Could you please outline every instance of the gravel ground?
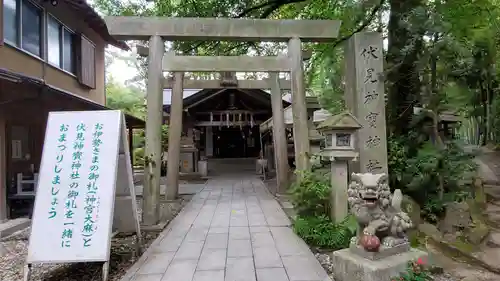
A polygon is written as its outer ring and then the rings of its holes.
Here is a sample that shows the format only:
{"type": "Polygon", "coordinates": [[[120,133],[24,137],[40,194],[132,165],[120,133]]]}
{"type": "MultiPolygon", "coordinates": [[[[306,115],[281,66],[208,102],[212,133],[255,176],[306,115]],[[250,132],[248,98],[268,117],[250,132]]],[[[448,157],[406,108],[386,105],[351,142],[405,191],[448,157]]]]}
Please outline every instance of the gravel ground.
{"type": "MultiPolygon", "coordinates": [[[[29,232],[29,228],[2,239],[0,242],[0,281],[23,281],[23,268],[28,248],[29,232]]],[[[36,281],[94,281],[101,280],[102,264],[98,263],[78,263],[74,264],[39,264],[33,265],[32,270],[31,280],[36,281]]],[[[112,239],[109,281],[118,281],[134,263],[138,258],[134,256],[135,253],[136,235],[124,236],[117,236],[112,239]]],[[[143,233],[144,250],[149,246],[160,233],[158,232],[143,233]]],[[[189,200],[190,196],[186,196],[181,199],[181,207],[174,211],[176,215],[189,200]]]]}

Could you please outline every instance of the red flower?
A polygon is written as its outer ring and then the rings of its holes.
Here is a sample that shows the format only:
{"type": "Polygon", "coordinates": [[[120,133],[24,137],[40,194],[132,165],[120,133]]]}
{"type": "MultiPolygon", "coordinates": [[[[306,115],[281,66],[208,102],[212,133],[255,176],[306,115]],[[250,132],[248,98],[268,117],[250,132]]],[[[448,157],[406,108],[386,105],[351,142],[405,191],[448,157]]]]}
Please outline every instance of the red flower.
{"type": "Polygon", "coordinates": [[[425,264],[425,260],[422,258],[418,258],[417,263],[418,265],[422,265],[425,264]]]}

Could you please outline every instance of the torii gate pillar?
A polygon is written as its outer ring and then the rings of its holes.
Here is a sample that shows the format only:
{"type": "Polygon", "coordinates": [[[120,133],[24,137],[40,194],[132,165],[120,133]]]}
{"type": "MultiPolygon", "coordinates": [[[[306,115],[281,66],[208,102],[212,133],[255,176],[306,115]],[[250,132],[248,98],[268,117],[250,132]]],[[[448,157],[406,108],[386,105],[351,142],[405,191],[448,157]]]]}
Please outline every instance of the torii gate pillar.
{"type": "Polygon", "coordinates": [[[164,42],[160,36],[154,35],[150,37],[149,44],[147,92],[147,111],[145,145],[145,160],[143,190],[143,224],[149,226],[155,225],[159,222],[160,212],[159,202],[160,194],[160,188],[161,152],[161,130],[163,114],[163,87],[162,62],[165,50],[164,42]]]}

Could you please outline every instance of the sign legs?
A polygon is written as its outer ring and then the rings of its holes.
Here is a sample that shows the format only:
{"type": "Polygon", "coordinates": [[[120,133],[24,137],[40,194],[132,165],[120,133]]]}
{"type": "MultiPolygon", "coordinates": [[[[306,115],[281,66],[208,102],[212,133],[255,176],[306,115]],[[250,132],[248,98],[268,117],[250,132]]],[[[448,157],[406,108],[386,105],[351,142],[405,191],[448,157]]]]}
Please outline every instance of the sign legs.
{"type": "Polygon", "coordinates": [[[103,281],[107,281],[109,276],[109,262],[107,261],[103,263],[102,272],[102,279],[103,281]]]}
{"type": "Polygon", "coordinates": [[[23,270],[23,281],[29,281],[31,273],[31,269],[32,265],[30,264],[25,264],[23,270]]]}

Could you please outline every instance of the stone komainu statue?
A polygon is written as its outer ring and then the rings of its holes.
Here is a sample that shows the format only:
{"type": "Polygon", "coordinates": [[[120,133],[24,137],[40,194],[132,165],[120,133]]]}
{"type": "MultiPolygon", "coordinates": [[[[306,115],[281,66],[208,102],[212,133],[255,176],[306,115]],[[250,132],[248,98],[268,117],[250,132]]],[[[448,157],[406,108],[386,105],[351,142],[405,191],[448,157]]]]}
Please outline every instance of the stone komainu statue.
{"type": "MultiPolygon", "coordinates": [[[[394,194],[391,194],[388,183],[388,176],[384,173],[380,174],[362,173],[353,173],[351,176],[351,182],[348,189],[348,201],[351,212],[355,217],[358,223],[358,229],[357,236],[351,240],[351,247],[362,247],[366,250],[373,250],[364,245],[361,240],[364,237],[377,237],[379,246],[383,249],[389,248],[403,244],[408,244],[406,231],[412,227],[412,223],[409,217],[405,212],[401,211],[401,204],[403,197],[400,190],[395,190],[394,194]]],[[[379,250],[378,245],[375,251],[379,250]]]]}

